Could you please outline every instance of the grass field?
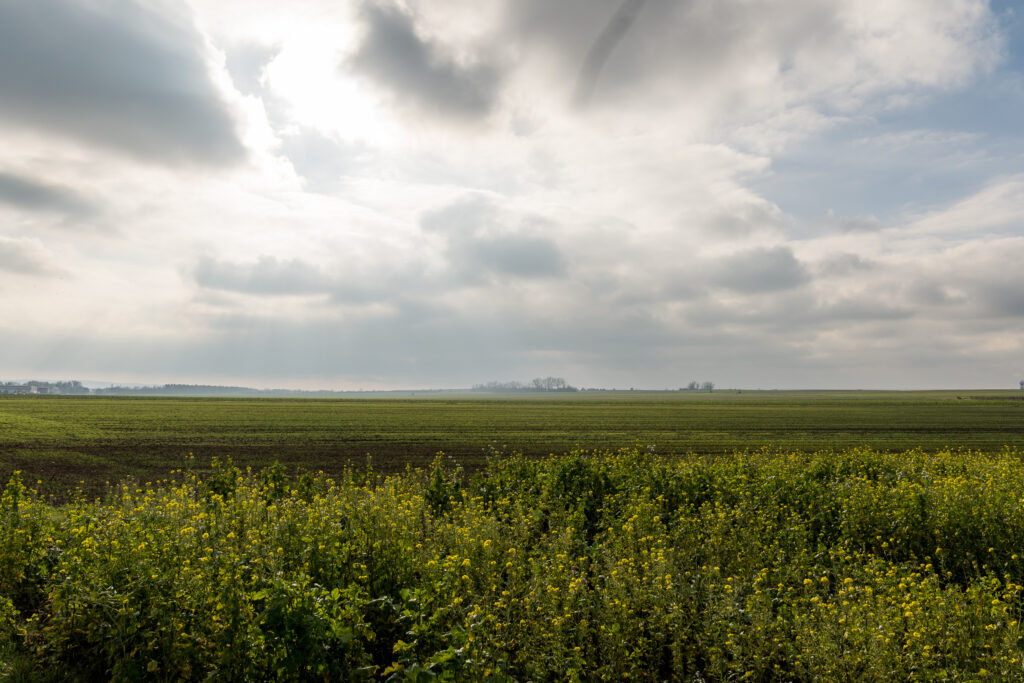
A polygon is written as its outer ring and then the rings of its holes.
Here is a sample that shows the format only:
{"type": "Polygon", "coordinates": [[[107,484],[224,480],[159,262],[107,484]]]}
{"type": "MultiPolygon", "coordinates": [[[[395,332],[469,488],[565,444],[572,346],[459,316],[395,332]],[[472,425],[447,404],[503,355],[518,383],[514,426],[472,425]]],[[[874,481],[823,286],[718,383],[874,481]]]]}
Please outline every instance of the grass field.
{"type": "Polygon", "coordinates": [[[1024,680],[1024,403],[1019,392],[752,392],[715,394],[604,392],[560,397],[541,396],[326,400],[4,397],[0,403],[0,575],[0,679],[27,680],[549,680],[957,680],[1024,680]]]}
{"type": "Polygon", "coordinates": [[[163,477],[193,453],[200,468],[215,456],[258,468],[279,461],[288,467],[337,473],[348,463],[364,464],[369,454],[376,470],[399,471],[408,464],[422,465],[442,450],[472,471],[493,448],[536,456],[568,452],[571,448],[614,449],[642,444],[665,454],[720,454],[772,445],[790,450],[810,451],[866,446],[887,450],[960,447],[991,451],[1007,446],[1024,447],[1024,403],[1021,392],[948,392],[621,392],[584,393],[552,398],[550,394],[509,396],[339,400],[68,397],[0,397],[0,480],[19,468],[46,493],[62,494],[81,482],[92,492],[129,474],[144,480],[163,477]]]}

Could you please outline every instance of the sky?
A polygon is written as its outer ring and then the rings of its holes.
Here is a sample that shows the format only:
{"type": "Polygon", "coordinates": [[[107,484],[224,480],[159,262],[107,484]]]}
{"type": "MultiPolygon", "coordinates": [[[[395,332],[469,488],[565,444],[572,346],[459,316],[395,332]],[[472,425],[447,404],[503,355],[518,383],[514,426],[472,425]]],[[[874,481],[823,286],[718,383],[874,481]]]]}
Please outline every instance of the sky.
{"type": "Polygon", "coordinates": [[[0,0],[0,378],[157,383],[173,382],[318,389],[450,388],[552,375],[584,387],[678,388],[693,380],[734,388],[1016,388],[1024,370],[1024,3],[1008,0],[357,0],[0,0]]]}

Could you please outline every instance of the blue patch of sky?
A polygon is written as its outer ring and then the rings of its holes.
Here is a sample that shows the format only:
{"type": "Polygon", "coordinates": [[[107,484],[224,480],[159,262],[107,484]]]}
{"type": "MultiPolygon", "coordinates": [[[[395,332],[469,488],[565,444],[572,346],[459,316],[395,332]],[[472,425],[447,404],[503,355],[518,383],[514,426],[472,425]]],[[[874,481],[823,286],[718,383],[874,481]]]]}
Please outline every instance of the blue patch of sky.
{"type": "Polygon", "coordinates": [[[840,216],[876,216],[883,227],[908,214],[954,204],[998,180],[1024,171],[1024,4],[1016,0],[994,0],[992,4],[1006,39],[1006,57],[992,73],[980,77],[966,87],[924,95],[910,106],[881,111],[872,117],[841,124],[782,153],[773,159],[772,172],[754,183],[754,189],[796,218],[795,238],[820,233],[828,224],[822,219],[830,210],[840,216]]]}
{"type": "Polygon", "coordinates": [[[998,18],[1003,32],[1009,42],[1009,52],[1007,61],[1004,66],[1019,73],[1024,73],[1024,4],[1017,0],[991,0],[990,6],[993,12],[998,18]]]}

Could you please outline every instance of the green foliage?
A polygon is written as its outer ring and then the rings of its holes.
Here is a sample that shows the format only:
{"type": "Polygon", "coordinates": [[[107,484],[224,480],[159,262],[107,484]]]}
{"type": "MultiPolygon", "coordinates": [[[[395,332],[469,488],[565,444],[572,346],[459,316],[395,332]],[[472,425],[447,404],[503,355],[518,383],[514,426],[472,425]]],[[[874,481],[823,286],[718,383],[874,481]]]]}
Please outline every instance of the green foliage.
{"type": "Polygon", "coordinates": [[[439,453],[435,458],[429,471],[427,484],[424,490],[424,497],[431,510],[436,514],[443,514],[447,512],[456,504],[462,502],[462,468],[454,463],[446,467],[443,453],[439,453]]]}
{"type": "MultiPolygon", "coordinates": [[[[223,500],[232,498],[241,479],[241,471],[233,465],[230,459],[224,461],[214,458],[211,466],[212,470],[207,477],[202,486],[203,496],[208,499],[217,497],[223,500]]],[[[274,475],[270,473],[264,473],[261,479],[269,479],[274,475]]]]}
{"type": "Polygon", "coordinates": [[[294,480],[280,467],[245,473],[227,462],[215,464],[209,477],[186,473],[179,483],[121,484],[104,500],[54,506],[13,476],[0,497],[0,676],[29,678],[44,670],[72,679],[383,680],[1003,680],[1024,678],[1020,617],[1024,607],[1024,464],[1017,452],[954,451],[886,453],[865,449],[807,454],[773,449],[718,457],[673,458],[633,447],[616,452],[579,452],[538,460],[515,454],[489,458],[486,469],[469,478],[444,457],[427,469],[384,478],[353,472],[338,479],[308,473],[294,480]]]}
{"type": "Polygon", "coordinates": [[[268,501],[275,501],[285,497],[289,492],[289,481],[284,466],[279,462],[275,461],[273,465],[260,471],[259,481],[265,497],[268,501]]]}

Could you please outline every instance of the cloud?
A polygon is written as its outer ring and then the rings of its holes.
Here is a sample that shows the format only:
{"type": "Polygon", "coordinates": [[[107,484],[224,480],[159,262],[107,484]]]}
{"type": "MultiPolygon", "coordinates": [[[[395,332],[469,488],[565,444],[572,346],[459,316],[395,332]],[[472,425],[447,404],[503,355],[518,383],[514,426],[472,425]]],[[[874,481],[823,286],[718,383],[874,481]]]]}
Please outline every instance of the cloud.
{"type": "Polygon", "coordinates": [[[552,75],[550,84],[565,83],[565,99],[570,98],[576,73],[589,73],[595,46],[605,45],[608,21],[622,11],[627,15],[628,32],[615,32],[614,50],[598,50],[606,58],[592,89],[593,102],[615,110],[653,96],[662,101],[681,102],[685,108],[706,109],[728,123],[762,121],[783,114],[775,125],[804,127],[815,112],[806,110],[796,121],[785,117],[805,104],[830,116],[854,110],[871,101],[887,109],[896,95],[912,100],[915,89],[956,87],[980,72],[991,70],[1001,57],[1004,43],[986,2],[971,0],[937,6],[924,0],[891,1],[882,10],[873,2],[828,3],[815,0],[780,0],[752,3],[736,0],[681,2],[650,0],[637,12],[640,3],[620,0],[506,0],[506,38],[534,60],[541,54],[552,75]]]}
{"type": "Polygon", "coordinates": [[[264,87],[263,83],[264,73],[267,66],[281,50],[280,46],[249,42],[232,47],[226,51],[225,65],[236,87],[239,91],[248,95],[254,95],[262,93],[264,87]]]}
{"type": "MultiPolygon", "coordinates": [[[[397,267],[384,263],[372,268],[363,262],[349,264],[347,269],[324,267],[302,258],[280,259],[274,256],[262,255],[254,261],[231,261],[204,256],[198,259],[190,274],[194,282],[204,290],[261,297],[264,314],[273,316],[289,310],[293,313],[310,313],[296,308],[287,309],[291,302],[284,304],[285,309],[273,307],[268,298],[289,297],[317,297],[333,305],[352,307],[382,305],[386,307],[403,298],[403,292],[408,291],[425,296],[442,290],[442,284],[425,276],[412,267],[397,267]]],[[[237,299],[203,296],[201,300],[213,306],[219,317],[226,311],[237,313],[245,310],[246,303],[237,299]]]]}
{"type": "Polygon", "coordinates": [[[365,37],[357,50],[346,61],[343,66],[367,77],[401,103],[432,114],[472,120],[486,117],[496,104],[502,76],[496,65],[479,57],[473,60],[458,59],[440,43],[422,37],[417,33],[414,17],[392,6],[368,1],[362,5],[360,15],[365,27],[365,37]]]}
{"type": "Polygon", "coordinates": [[[60,271],[52,264],[53,257],[37,240],[11,238],[0,236],[0,270],[23,275],[46,276],[55,274],[60,271]]]}
{"type": "Polygon", "coordinates": [[[498,235],[478,238],[467,243],[462,247],[462,255],[468,260],[492,272],[522,278],[551,277],[565,275],[565,266],[562,254],[554,243],[542,237],[523,235],[498,235]]]}
{"type": "Polygon", "coordinates": [[[236,263],[221,261],[208,257],[200,258],[193,272],[195,283],[205,288],[255,295],[308,295],[325,293],[331,289],[330,281],[317,266],[298,259],[280,260],[272,256],[263,256],[253,263],[236,263]]]}
{"type": "Polygon", "coordinates": [[[364,170],[376,157],[375,151],[364,143],[340,141],[315,129],[309,128],[299,128],[292,134],[281,135],[281,153],[285,155],[292,164],[295,170],[304,180],[304,186],[308,191],[328,193],[337,189],[341,180],[346,176],[354,174],[358,170],[364,170]]]}
{"type": "Polygon", "coordinates": [[[952,205],[931,211],[915,220],[907,227],[909,231],[920,234],[938,235],[945,233],[975,234],[994,231],[1007,228],[1019,228],[1024,225],[1024,217],[1021,213],[1021,207],[1024,203],[1024,175],[994,181],[968,197],[959,201],[952,205]]]}
{"type": "Polygon", "coordinates": [[[498,209],[492,201],[480,195],[469,195],[441,208],[425,212],[420,219],[420,225],[426,231],[449,235],[471,236],[485,226],[498,221],[498,209]]]}
{"type": "Polygon", "coordinates": [[[577,80],[575,98],[576,102],[581,105],[585,104],[590,97],[601,71],[617,45],[628,32],[635,21],[646,0],[624,0],[589,49],[577,80]]]}
{"type": "Polygon", "coordinates": [[[1013,318],[1024,318],[1024,292],[1021,288],[1019,281],[987,282],[980,291],[982,301],[986,304],[995,315],[1013,318]]]}
{"type": "Polygon", "coordinates": [[[759,198],[747,198],[747,201],[725,208],[709,217],[704,225],[707,236],[712,237],[729,239],[746,237],[759,230],[779,230],[782,226],[781,213],[777,207],[759,198]]]}
{"type": "Polygon", "coordinates": [[[204,41],[178,3],[128,0],[34,0],[30,2],[0,2],[0,119],[38,130],[60,134],[159,163],[223,164],[237,161],[245,155],[232,118],[209,74],[204,41]]]}
{"type": "Polygon", "coordinates": [[[955,304],[961,304],[965,301],[964,297],[951,294],[950,288],[941,282],[921,280],[907,287],[906,292],[909,301],[919,307],[926,307],[947,306],[955,304]]]}
{"type": "Polygon", "coordinates": [[[816,270],[819,277],[828,277],[833,276],[840,277],[872,270],[876,267],[874,263],[856,254],[845,252],[841,252],[830,255],[817,264],[816,270]]]}
{"type": "Polygon", "coordinates": [[[813,311],[812,318],[815,322],[830,321],[836,322],[902,320],[912,317],[914,313],[912,309],[905,307],[897,307],[865,297],[846,299],[819,307],[813,311]]]}
{"type": "Polygon", "coordinates": [[[468,283],[494,276],[503,276],[525,279],[560,277],[566,274],[567,268],[564,256],[558,246],[544,234],[554,227],[551,223],[537,217],[515,215],[500,209],[492,201],[480,196],[469,196],[442,208],[424,213],[419,222],[424,231],[441,235],[445,242],[446,254],[450,266],[462,280],[468,283]]]}
{"type": "Polygon", "coordinates": [[[837,227],[840,231],[847,232],[867,232],[879,230],[881,227],[879,220],[873,215],[848,216],[838,215],[831,208],[827,213],[825,223],[837,227]]]}
{"type": "Polygon", "coordinates": [[[719,260],[713,266],[711,283],[737,292],[746,293],[772,292],[794,288],[808,281],[808,275],[804,267],[796,258],[788,247],[781,246],[772,248],[753,248],[719,260]]]}
{"type": "Polygon", "coordinates": [[[880,150],[888,154],[919,154],[923,152],[936,150],[945,151],[951,148],[964,147],[976,144],[982,136],[977,133],[927,129],[910,129],[884,133],[859,139],[852,142],[854,146],[866,147],[880,150]]]}
{"type": "Polygon", "coordinates": [[[26,177],[0,171],[0,202],[31,211],[46,211],[81,216],[91,215],[97,210],[95,205],[71,188],[48,184],[26,177]]]}

